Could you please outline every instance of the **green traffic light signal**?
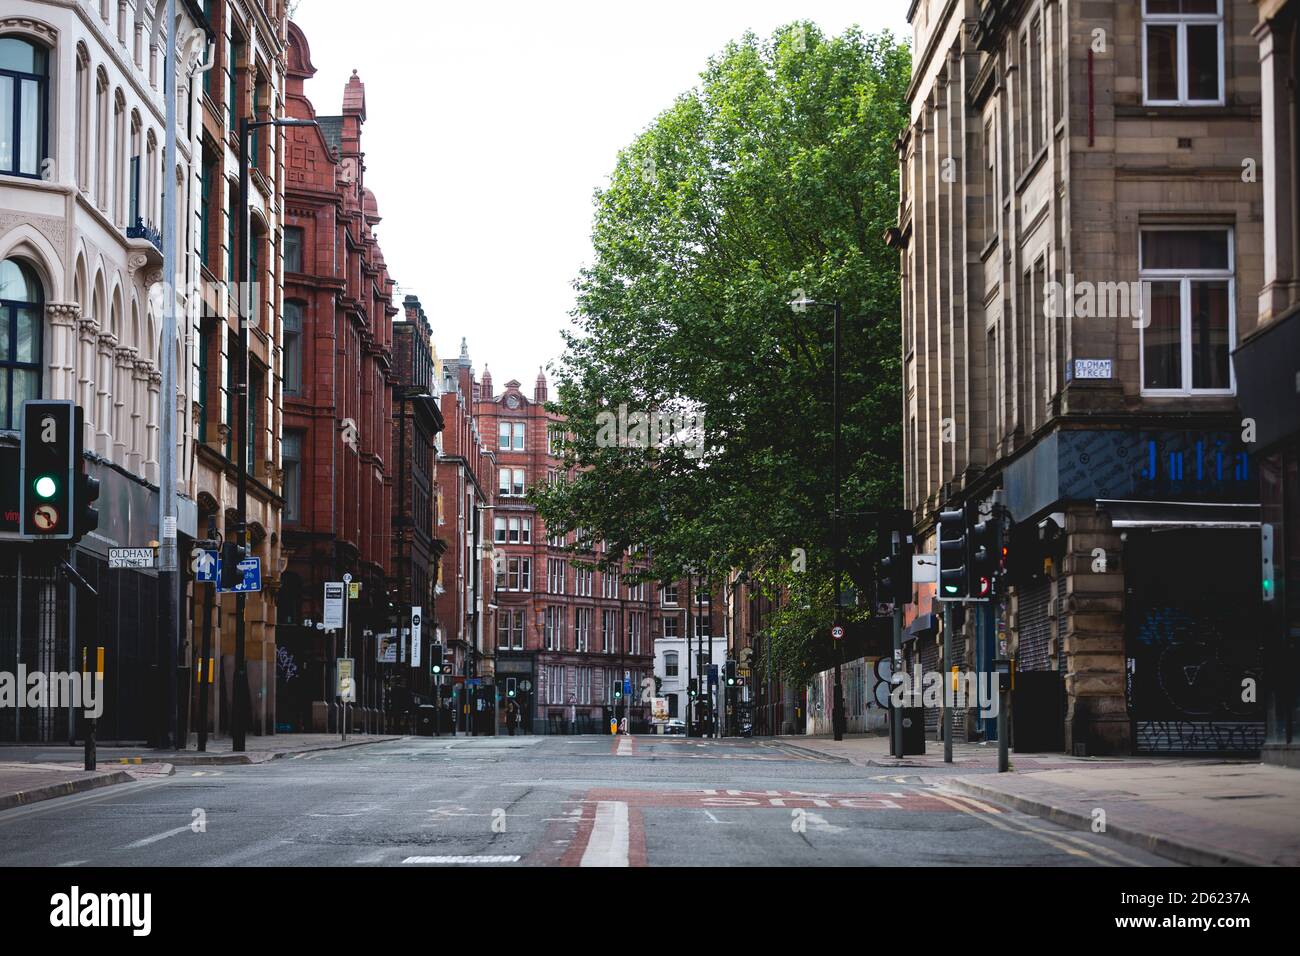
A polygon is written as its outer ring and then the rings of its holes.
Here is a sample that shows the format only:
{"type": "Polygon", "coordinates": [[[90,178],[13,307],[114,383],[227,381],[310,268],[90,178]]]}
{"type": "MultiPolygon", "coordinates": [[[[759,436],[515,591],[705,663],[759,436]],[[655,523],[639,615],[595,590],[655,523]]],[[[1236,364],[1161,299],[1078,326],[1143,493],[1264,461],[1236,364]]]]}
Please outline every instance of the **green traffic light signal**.
{"type": "Polygon", "coordinates": [[[54,476],[48,474],[44,474],[37,477],[34,482],[34,491],[39,498],[46,500],[52,499],[58,492],[58,483],[54,476]]]}

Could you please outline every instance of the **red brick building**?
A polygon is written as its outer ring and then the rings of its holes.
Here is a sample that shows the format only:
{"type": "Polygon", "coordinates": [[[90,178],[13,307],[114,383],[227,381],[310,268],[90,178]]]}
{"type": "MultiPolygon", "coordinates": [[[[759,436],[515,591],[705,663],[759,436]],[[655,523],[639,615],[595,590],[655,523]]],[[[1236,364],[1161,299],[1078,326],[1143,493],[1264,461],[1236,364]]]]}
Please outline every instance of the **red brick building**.
{"type": "Polygon", "coordinates": [[[373,228],[380,220],[376,199],[366,187],[360,134],[366,117],[364,87],[355,72],[344,87],[342,115],[318,116],[304,93],[304,82],[315,73],[306,39],[294,23],[288,25],[285,115],[318,120],[319,127],[287,128],[284,246],[284,428],[281,448],[285,471],[283,533],[288,562],[279,593],[280,653],[293,660],[295,675],[280,688],[279,722],[297,729],[334,730],[334,658],[343,655],[343,632],[331,636],[305,623],[321,621],[324,584],[350,574],[361,594],[349,603],[350,655],[357,661],[357,725],[375,720],[391,699],[391,679],[404,669],[376,667],[376,637],[396,624],[391,606],[393,478],[393,289],[373,228]]]}
{"type": "Polygon", "coordinates": [[[493,548],[494,595],[489,631],[495,653],[494,672],[503,696],[513,680],[526,731],[555,733],[574,727],[580,732],[606,732],[610,715],[626,716],[625,704],[613,698],[614,683],[627,675],[632,685],[630,716],[637,727],[649,718],[648,706],[641,703],[640,681],[653,675],[654,641],[658,623],[658,588],[653,582],[630,586],[617,575],[581,566],[599,560],[599,552],[570,552],[573,541],[550,537],[525,495],[535,482],[561,480],[563,464],[551,437],[564,425],[546,410],[547,381],[539,371],[531,397],[522,393],[519,381],[508,381],[502,394],[494,395],[490,375],[485,371],[476,410],[482,436],[494,448],[496,473],[491,488],[490,538],[493,548]]]}
{"type": "Polygon", "coordinates": [[[396,479],[392,567],[397,587],[397,602],[404,627],[415,607],[421,616],[419,666],[408,673],[413,705],[436,702],[436,694],[424,649],[438,640],[433,626],[423,626],[423,620],[434,621],[438,559],[447,544],[434,535],[439,496],[436,481],[437,438],[444,425],[439,399],[430,323],[416,295],[405,296],[402,317],[393,323],[394,389],[395,420],[393,427],[396,479]]]}
{"type": "Polygon", "coordinates": [[[484,617],[491,601],[491,542],[486,530],[490,522],[491,492],[489,483],[496,470],[493,452],[484,440],[474,413],[480,391],[466,343],[463,339],[459,357],[443,360],[440,400],[444,429],[439,435],[441,446],[437,461],[436,485],[438,490],[437,536],[446,543],[433,600],[435,611],[428,619],[435,622],[444,646],[449,677],[443,680],[443,700],[453,708],[458,730],[490,733],[495,725],[496,700],[493,694],[492,650],[484,617]],[[481,681],[477,688],[469,681],[481,681]]]}

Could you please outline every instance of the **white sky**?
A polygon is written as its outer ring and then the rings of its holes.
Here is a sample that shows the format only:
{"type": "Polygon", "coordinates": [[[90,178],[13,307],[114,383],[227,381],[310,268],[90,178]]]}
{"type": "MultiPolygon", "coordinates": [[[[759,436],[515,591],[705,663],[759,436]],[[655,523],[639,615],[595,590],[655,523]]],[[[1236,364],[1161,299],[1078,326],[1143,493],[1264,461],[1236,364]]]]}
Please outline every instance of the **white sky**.
{"type": "Polygon", "coordinates": [[[605,184],[619,152],[681,93],[695,85],[708,57],[749,28],[762,36],[795,19],[809,19],[834,36],[855,22],[870,33],[888,27],[901,39],[909,38],[905,0],[465,0],[299,0],[293,19],[304,29],[318,73],[306,88],[318,114],[338,114],[344,86],[354,67],[365,84],[368,118],[362,134],[367,185],[375,192],[383,221],[376,228],[389,269],[403,294],[417,294],[430,318],[440,357],[456,356],[463,335],[479,373],[487,362],[497,391],[515,377],[530,391],[538,367],[560,357],[574,297],[571,282],[589,258],[593,190],[605,184]]]}

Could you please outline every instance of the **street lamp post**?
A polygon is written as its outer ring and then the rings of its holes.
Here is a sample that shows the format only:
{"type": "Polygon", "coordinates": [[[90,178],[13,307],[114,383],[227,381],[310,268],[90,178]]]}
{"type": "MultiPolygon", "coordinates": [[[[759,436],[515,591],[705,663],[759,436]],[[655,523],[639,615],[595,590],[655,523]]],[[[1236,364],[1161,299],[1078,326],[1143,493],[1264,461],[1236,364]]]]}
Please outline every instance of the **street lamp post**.
{"type": "MultiPolygon", "coordinates": [[[[806,311],[808,306],[830,306],[833,312],[832,375],[832,403],[833,425],[832,468],[833,501],[832,518],[832,555],[834,622],[836,628],[841,627],[841,560],[842,534],[840,463],[841,429],[840,382],[840,328],[842,316],[842,306],[838,300],[828,303],[819,303],[805,297],[790,302],[791,307],[798,312],[806,311]]],[[[834,697],[832,717],[834,740],[843,740],[844,724],[844,704],[842,682],[843,638],[839,638],[834,671],[834,697]]]]}
{"type": "MultiPolygon", "coordinates": [[[[237,514],[235,536],[246,557],[248,547],[247,514],[249,327],[256,306],[250,284],[251,261],[249,188],[250,164],[248,152],[249,136],[254,129],[269,126],[317,126],[315,120],[279,119],[252,121],[247,117],[241,117],[239,123],[239,251],[238,286],[236,298],[239,315],[239,342],[241,354],[238,358],[236,387],[237,409],[236,453],[239,459],[236,466],[237,514]]],[[[232,726],[232,752],[244,752],[246,748],[247,667],[245,640],[245,594],[240,590],[236,595],[235,627],[236,633],[232,726]]]]}

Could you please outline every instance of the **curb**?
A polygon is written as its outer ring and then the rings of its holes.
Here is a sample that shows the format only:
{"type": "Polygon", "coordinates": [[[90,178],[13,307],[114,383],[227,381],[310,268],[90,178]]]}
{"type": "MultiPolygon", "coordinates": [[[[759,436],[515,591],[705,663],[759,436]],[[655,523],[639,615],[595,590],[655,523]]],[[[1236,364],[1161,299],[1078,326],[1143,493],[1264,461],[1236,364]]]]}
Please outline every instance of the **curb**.
{"type": "MultiPolygon", "coordinates": [[[[343,749],[401,740],[403,736],[386,736],[336,743],[297,750],[257,751],[242,753],[180,753],[167,756],[165,762],[177,766],[254,765],[303,754],[343,749]]],[[[115,758],[110,762],[128,765],[144,762],[142,757],[115,758]]]]}
{"type": "Polygon", "coordinates": [[[0,795],[0,811],[6,810],[46,800],[133,781],[130,771],[124,769],[108,773],[102,773],[94,777],[71,780],[8,794],[0,795]]]}
{"type": "MultiPolygon", "coordinates": [[[[1235,866],[1254,867],[1271,865],[1263,861],[1214,847],[1108,823],[1104,833],[1124,843],[1186,865],[1216,867],[1235,866]]],[[[945,781],[948,786],[967,794],[1007,805],[1019,811],[1075,829],[1091,831],[1092,820],[1089,815],[1041,800],[1010,793],[965,779],[958,778],[945,781]]]]}

